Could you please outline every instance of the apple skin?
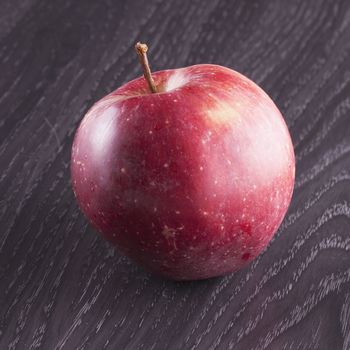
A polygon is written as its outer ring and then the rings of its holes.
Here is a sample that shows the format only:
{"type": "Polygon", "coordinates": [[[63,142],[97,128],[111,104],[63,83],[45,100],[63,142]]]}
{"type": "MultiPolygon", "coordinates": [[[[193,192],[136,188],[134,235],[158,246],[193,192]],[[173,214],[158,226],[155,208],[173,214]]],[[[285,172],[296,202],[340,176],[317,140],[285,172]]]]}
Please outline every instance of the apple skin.
{"type": "Polygon", "coordinates": [[[291,200],[295,175],[295,160],[292,142],[284,120],[274,103],[263,90],[245,76],[222,66],[203,64],[180,69],[155,72],[153,76],[159,92],[151,94],[144,77],[131,81],[100,100],[86,114],[76,133],[72,150],[71,173],[74,192],[81,209],[95,228],[108,240],[126,255],[150,271],[175,280],[189,280],[209,278],[238,270],[257,256],[266,246],[280,225],[291,200]]]}

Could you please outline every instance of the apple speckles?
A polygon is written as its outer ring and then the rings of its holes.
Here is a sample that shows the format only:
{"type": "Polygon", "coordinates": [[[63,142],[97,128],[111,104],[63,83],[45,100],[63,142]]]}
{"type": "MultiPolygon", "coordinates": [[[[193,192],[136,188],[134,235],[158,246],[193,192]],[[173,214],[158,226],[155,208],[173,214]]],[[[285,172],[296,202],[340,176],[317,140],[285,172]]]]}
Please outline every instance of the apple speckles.
{"type": "Polygon", "coordinates": [[[170,167],[169,166],[169,164],[168,163],[164,163],[163,167],[166,168],[170,167]]]}
{"type": "Polygon", "coordinates": [[[96,192],[95,191],[97,187],[94,183],[91,183],[90,187],[90,191],[92,192],[96,192]]]}
{"type": "Polygon", "coordinates": [[[251,224],[247,222],[244,222],[239,225],[240,228],[243,233],[248,235],[249,236],[253,235],[252,234],[252,228],[251,224]]]}
{"type": "Polygon", "coordinates": [[[126,169],[123,167],[120,169],[121,173],[126,173],[126,169]]]}
{"type": "Polygon", "coordinates": [[[166,225],[165,224],[161,233],[168,241],[171,240],[174,246],[174,250],[175,248],[177,251],[176,236],[179,229],[180,231],[184,229],[184,226],[181,226],[177,228],[173,228],[169,227],[166,225]]]}
{"type": "Polygon", "coordinates": [[[171,238],[175,237],[176,233],[176,229],[168,227],[167,225],[164,225],[164,227],[162,231],[162,235],[166,237],[167,239],[169,238],[171,238]]]}

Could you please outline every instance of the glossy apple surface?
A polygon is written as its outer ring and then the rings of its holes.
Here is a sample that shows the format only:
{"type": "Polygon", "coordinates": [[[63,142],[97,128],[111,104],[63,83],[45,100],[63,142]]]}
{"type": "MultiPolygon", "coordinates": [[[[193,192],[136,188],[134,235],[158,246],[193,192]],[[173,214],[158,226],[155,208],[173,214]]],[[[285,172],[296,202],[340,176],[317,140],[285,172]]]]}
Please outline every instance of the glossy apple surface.
{"type": "Polygon", "coordinates": [[[159,92],[151,94],[144,78],[133,80],[100,100],[90,109],[79,126],[73,143],[71,169],[73,188],[81,209],[95,228],[125,254],[149,270],[172,279],[184,280],[208,278],[237,270],[256,257],[266,246],[281,223],[289,205],[294,185],[295,163],[293,148],[289,132],[279,111],[267,94],[249,79],[230,69],[214,65],[197,65],[181,69],[156,72],[153,76],[159,92]]]}

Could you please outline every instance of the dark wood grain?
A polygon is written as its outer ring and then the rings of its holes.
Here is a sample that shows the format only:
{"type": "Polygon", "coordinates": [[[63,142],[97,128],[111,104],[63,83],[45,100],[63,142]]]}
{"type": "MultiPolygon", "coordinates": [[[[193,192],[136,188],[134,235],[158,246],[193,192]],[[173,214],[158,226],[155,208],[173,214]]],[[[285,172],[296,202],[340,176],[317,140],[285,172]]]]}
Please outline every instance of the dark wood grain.
{"type": "Polygon", "coordinates": [[[0,349],[278,349],[350,349],[350,4],[348,0],[238,1],[111,1],[8,0],[0,2],[0,338],[0,349]],[[69,173],[70,151],[74,131],[89,106],[108,92],[141,73],[132,46],[138,40],[150,43],[150,58],[154,70],[179,67],[199,63],[216,63],[236,69],[256,81],[270,94],[282,111],[292,134],[297,160],[297,176],[293,200],[285,220],[268,248],[246,269],[225,277],[199,282],[181,283],[162,280],[148,274],[122,256],[94,232],[78,209],[71,189],[69,173]]]}

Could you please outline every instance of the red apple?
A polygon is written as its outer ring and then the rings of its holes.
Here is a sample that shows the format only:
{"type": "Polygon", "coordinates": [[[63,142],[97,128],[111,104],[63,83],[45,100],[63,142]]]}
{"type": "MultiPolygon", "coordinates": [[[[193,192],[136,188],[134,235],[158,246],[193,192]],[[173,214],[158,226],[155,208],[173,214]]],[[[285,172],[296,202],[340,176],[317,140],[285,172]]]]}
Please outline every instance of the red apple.
{"type": "Polygon", "coordinates": [[[243,267],[264,249],[281,223],[291,200],[295,173],[295,159],[290,135],[280,112],[266,93],[248,78],[230,69],[218,65],[204,64],[179,69],[160,71],[150,75],[146,61],[145,76],[129,82],[100,100],[89,110],[79,126],[73,143],[71,169],[73,188],[81,209],[95,228],[125,254],[149,270],[172,279],[182,280],[203,279],[228,273],[243,267]]]}

